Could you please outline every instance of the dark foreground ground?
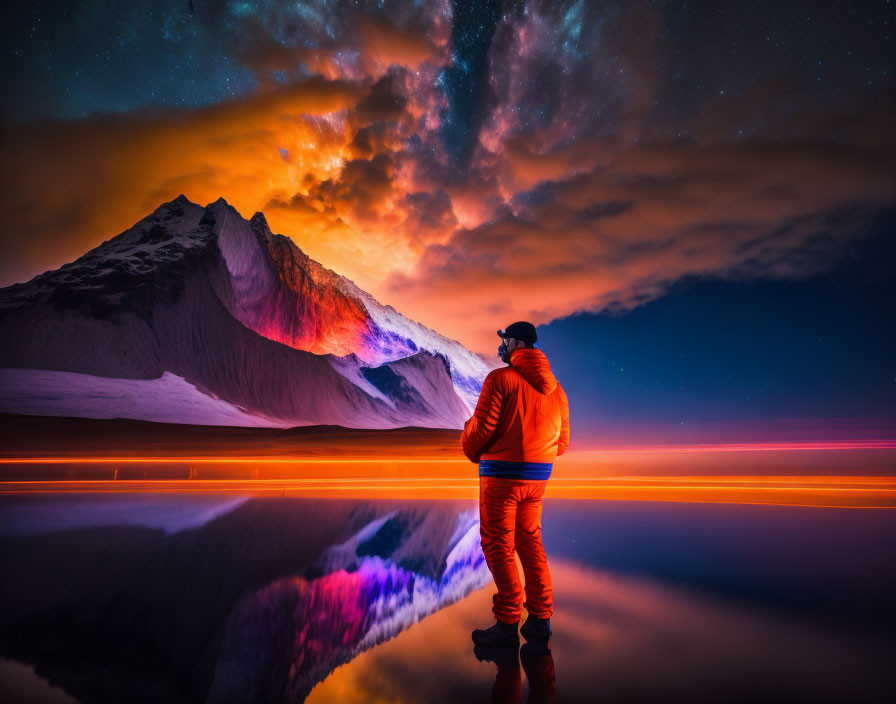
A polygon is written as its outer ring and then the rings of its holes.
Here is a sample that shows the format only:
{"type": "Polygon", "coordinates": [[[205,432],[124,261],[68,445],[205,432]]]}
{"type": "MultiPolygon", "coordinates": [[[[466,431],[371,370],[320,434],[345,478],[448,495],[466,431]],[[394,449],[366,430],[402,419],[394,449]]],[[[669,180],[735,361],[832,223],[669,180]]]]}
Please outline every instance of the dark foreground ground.
{"type": "Polygon", "coordinates": [[[19,415],[0,413],[0,457],[71,457],[80,454],[94,457],[111,456],[202,456],[255,457],[289,455],[295,457],[311,457],[332,456],[334,447],[351,457],[375,457],[382,454],[384,448],[398,447],[407,456],[421,455],[432,456],[446,455],[463,457],[460,451],[460,430],[409,427],[395,430],[373,430],[351,429],[333,425],[318,425],[285,429],[173,424],[127,419],[98,419],[19,415]]]}

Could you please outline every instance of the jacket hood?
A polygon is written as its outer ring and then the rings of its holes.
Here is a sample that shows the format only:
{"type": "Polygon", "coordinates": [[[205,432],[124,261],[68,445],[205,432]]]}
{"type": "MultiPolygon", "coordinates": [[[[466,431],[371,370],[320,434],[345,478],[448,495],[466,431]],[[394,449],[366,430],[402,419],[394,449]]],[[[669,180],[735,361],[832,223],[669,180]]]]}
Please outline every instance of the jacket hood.
{"type": "Polygon", "coordinates": [[[547,395],[554,391],[558,383],[550,368],[549,362],[546,356],[539,348],[518,348],[511,353],[511,366],[515,369],[539,392],[547,395]]]}

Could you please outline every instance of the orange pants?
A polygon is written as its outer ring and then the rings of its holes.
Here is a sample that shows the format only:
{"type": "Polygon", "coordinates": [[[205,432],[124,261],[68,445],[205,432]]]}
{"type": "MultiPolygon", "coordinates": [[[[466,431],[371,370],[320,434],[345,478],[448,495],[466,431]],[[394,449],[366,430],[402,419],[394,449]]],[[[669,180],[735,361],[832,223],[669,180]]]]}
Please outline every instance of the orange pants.
{"type": "Polygon", "coordinates": [[[542,543],[541,531],[542,498],[548,480],[523,480],[484,476],[480,476],[480,529],[482,550],[498,590],[493,599],[493,613],[498,620],[507,623],[520,621],[523,605],[530,614],[540,618],[549,618],[552,614],[552,584],[546,556],[542,543]],[[525,602],[514,555],[515,551],[519,556],[525,578],[525,602]]]}

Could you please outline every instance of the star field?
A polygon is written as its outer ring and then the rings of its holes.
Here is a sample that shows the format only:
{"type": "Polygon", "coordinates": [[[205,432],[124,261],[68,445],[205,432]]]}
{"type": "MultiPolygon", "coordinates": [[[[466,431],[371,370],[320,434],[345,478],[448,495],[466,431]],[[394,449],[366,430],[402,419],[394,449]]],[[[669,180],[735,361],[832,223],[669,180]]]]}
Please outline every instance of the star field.
{"type": "MultiPolygon", "coordinates": [[[[503,61],[492,48],[494,35],[517,32],[527,18],[540,11],[536,36],[527,35],[532,84],[513,107],[523,127],[548,123],[556,112],[558,93],[575,92],[587,108],[576,112],[571,137],[615,125],[614,95],[635,89],[646,73],[655,90],[646,122],[659,131],[669,122],[686,122],[706,100],[741,97],[752,83],[782,79],[805,100],[869,99],[875,93],[892,89],[892,2],[847,3],[831,8],[818,3],[748,3],[650,2],[641,7],[646,18],[632,41],[619,43],[624,52],[639,44],[652,45],[635,67],[627,67],[619,52],[609,53],[610,36],[625,29],[620,3],[454,2],[450,4],[285,2],[57,2],[17,0],[9,10],[3,35],[7,74],[5,117],[17,121],[41,118],[76,118],[104,112],[125,112],[144,107],[195,107],[248,95],[258,87],[257,76],[243,62],[246,46],[261,37],[282,47],[298,46],[317,49],[349,40],[358,14],[381,12],[393,22],[427,27],[418,18],[440,14],[451,23],[449,59],[435,78],[449,105],[439,113],[445,146],[457,154],[468,148],[468,136],[483,120],[490,101],[502,98],[489,87],[489,73],[503,61]]],[[[762,132],[764,120],[760,116],[732,127],[732,137],[762,132]]],[[[355,52],[348,46],[335,60],[351,76],[355,52]]],[[[280,81],[311,72],[300,64],[279,74],[280,81]]]]}

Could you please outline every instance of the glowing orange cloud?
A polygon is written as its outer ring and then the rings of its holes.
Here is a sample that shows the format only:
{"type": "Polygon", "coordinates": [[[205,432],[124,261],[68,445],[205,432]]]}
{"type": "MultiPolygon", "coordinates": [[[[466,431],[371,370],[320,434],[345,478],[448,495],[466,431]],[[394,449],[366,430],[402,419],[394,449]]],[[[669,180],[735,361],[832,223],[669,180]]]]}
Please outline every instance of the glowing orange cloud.
{"type": "Polygon", "coordinates": [[[3,277],[8,280],[30,264],[32,268],[58,266],[126,228],[181,191],[196,202],[209,203],[224,194],[238,208],[252,214],[274,190],[294,191],[308,173],[319,179],[340,172],[346,135],[343,123],[328,117],[357,103],[363,93],[363,86],[315,79],[251,99],[189,112],[146,113],[129,117],[106,117],[85,121],[25,126],[6,132],[3,146],[7,156],[0,210],[11,219],[10,230],[16,234],[3,243],[19,259],[16,271],[4,268],[3,277]],[[291,157],[286,162],[277,148],[284,149],[291,157]]]}
{"type": "Polygon", "coordinates": [[[358,136],[368,123],[382,118],[382,100],[378,86],[317,78],[242,100],[188,112],[149,112],[125,118],[112,116],[83,121],[19,127],[6,133],[3,145],[7,158],[0,207],[8,225],[4,240],[3,284],[25,279],[21,271],[36,273],[72,260],[131,225],[159,205],[182,192],[196,203],[210,203],[222,195],[247,217],[258,210],[264,210],[275,232],[288,233],[306,253],[331,268],[356,278],[362,286],[396,266],[407,271],[436,231],[447,238],[454,224],[449,202],[437,195],[407,193],[396,183],[390,156],[383,151],[392,148],[396,136],[383,133],[371,159],[359,156],[358,136]],[[429,202],[434,202],[442,213],[433,213],[429,202]]]}

